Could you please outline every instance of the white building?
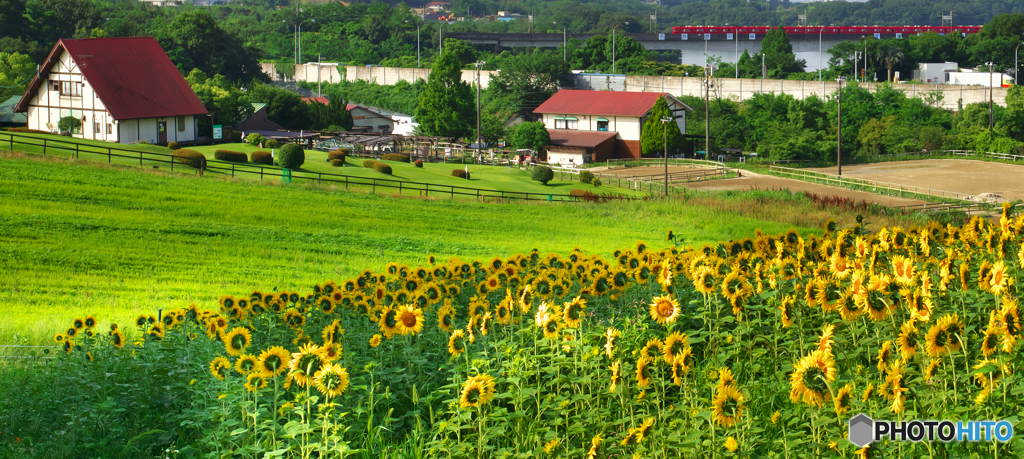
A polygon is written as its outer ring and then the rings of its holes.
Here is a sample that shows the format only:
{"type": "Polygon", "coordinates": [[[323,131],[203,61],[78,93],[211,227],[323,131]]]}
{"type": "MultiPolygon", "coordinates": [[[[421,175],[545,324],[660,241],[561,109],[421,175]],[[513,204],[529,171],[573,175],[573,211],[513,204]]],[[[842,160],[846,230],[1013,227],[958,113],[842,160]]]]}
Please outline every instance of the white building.
{"type": "Polygon", "coordinates": [[[170,141],[189,143],[197,139],[197,117],[206,116],[208,112],[155,39],[151,37],[131,37],[127,38],[60,39],[41,66],[38,73],[16,106],[16,112],[27,112],[28,128],[57,132],[60,118],[72,116],[83,122],[81,128],[70,134],[78,138],[123,143],[146,141],[152,144],[166,145],[170,141]]]}
{"type": "Polygon", "coordinates": [[[989,87],[1002,87],[1013,83],[1013,78],[1012,76],[997,72],[990,73],[986,71],[971,71],[952,72],[947,72],[947,77],[946,84],[955,85],[976,85],[989,87]]]}
{"type": "Polygon", "coordinates": [[[681,132],[685,134],[685,113],[693,109],[668,93],[576,90],[560,90],[533,111],[540,114],[551,138],[551,146],[547,147],[549,163],[580,164],[594,161],[599,162],[614,158],[641,158],[641,133],[649,113],[659,98],[664,98],[681,132]]]}
{"type": "Polygon", "coordinates": [[[942,63],[918,63],[918,69],[913,71],[913,79],[926,83],[937,84],[944,84],[948,81],[946,74],[950,72],[957,72],[959,68],[958,64],[954,62],[944,62],[942,63]]]}

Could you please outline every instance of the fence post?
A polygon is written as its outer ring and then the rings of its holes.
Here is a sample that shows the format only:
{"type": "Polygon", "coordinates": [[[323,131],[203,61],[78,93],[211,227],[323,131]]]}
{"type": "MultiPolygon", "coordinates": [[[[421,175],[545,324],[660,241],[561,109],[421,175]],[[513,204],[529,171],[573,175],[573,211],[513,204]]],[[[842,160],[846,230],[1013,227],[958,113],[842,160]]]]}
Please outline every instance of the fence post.
{"type": "Polygon", "coordinates": [[[429,183],[426,183],[425,186],[425,196],[429,197],[429,183]]]}
{"type": "Polygon", "coordinates": [[[399,181],[399,187],[398,185],[399,191],[398,195],[401,196],[402,192],[402,186],[403,182],[399,181]]]}
{"type": "Polygon", "coordinates": [[[143,166],[143,153],[144,152],[140,151],[140,167],[143,166]]]}
{"type": "Polygon", "coordinates": [[[235,176],[235,164],[232,164],[231,175],[232,178],[236,177],[235,176]]]}

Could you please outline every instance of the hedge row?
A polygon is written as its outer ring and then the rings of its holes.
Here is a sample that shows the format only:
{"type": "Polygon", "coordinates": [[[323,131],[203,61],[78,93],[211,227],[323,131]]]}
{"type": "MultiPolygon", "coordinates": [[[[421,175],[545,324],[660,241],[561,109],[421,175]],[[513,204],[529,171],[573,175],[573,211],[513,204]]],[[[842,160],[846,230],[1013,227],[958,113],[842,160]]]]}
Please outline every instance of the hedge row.
{"type": "Polygon", "coordinates": [[[392,168],[388,165],[376,160],[365,160],[363,163],[363,167],[367,168],[371,168],[388,175],[392,175],[392,168]]]}
{"type": "Polygon", "coordinates": [[[273,157],[271,153],[263,150],[259,150],[251,153],[250,157],[250,161],[254,163],[266,165],[273,165],[273,157]]]}
{"type": "Polygon", "coordinates": [[[329,151],[327,160],[330,161],[337,159],[345,160],[348,154],[347,150],[338,149],[338,150],[329,151]]]}
{"type": "Polygon", "coordinates": [[[23,133],[44,134],[53,134],[52,132],[40,130],[31,129],[23,127],[12,127],[6,130],[9,132],[23,133]]]}
{"type": "Polygon", "coordinates": [[[177,161],[195,168],[199,168],[204,166],[206,162],[206,156],[197,151],[188,149],[178,149],[173,152],[173,158],[177,161]]]}
{"type": "Polygon", "coordinates": [[[407,163],[410,163],[410,158],[408,155],[398,154],[384,154],[381,159],[389,161],[395,161],[407,163]]]}
{"type": "Polygon", "coordinates": [[[468,180],[469,178],[470,180],[470,174],[466,171],[462,169],[453,169],[451,175],[455,177],[468,180]]]}
{"type": "Polygon", "coordinates": [[[345,163],[344,159],[334,159],[330,161],[332,166],[339,167],[341,167],[345,165],[345,163]]]}
{"type": "Polygon", "coordinates": [[[246,154],[242,152],[238,152],[226,150],[215,150],[215,157],[217,160],[233,162],[247,162],[248,158],[246,154]]]}

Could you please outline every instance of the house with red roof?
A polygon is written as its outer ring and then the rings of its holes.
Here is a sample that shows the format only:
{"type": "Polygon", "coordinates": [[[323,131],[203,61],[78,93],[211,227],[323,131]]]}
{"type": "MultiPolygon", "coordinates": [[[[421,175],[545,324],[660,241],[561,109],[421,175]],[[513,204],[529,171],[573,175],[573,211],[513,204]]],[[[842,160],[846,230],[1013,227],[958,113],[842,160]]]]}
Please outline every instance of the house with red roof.
{"type": "Polygon", "coordinates": [[[169,142],[189,143],[197,140],[197,117],[207,116],[208,112],[157,41],[151,37],[62,39],[57,42],[14,109],[27,114],[28,128],[56,132],[60,118],[72,116],[82,121],[81,128],[70,134],[78,138],[123,143],[146,141],[152,144],[165,145],[169,142]]]}
{"type": "Polygon", "coordinates": [[[540,114],[551,138],[551,145],[547,147],[548,162],[553,164],[574,165],[617,158],[639,158],[641,154],[640,142],[643,126],[658,98],[664,98],[681,132],[685,134],[685,112],[694,110],[670,94],[664,93],[579,90],[560,90],[536,109],[534,113],[540,114]]]}

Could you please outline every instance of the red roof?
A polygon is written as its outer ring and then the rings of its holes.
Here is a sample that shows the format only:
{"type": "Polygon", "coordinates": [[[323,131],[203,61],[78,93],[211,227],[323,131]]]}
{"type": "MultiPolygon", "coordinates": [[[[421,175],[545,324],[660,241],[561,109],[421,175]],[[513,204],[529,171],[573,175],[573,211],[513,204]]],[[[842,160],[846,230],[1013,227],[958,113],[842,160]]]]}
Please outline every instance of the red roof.
{"type": "Polygon", "coordinates": [[[555,146],[594,148],[606,141],[616,136],[618,132],[610,131],[587,131],[565,130],[557,130],[547,129],[551,140],[550,145],[555,146]]]}
{"type": "Polygon", "coordinates": [[[324,105],[328,105],[329,101],[327,97],[319,96],[315,97],[305,97],[301,99],[305,102],[310,103],[314,101],[318,102],[324,105]]]}
{"type": "Polygon", "coordinates": [[[640,117],[645,115],[653,106],[658,98],[662,97],[665,93],[579,90],[560,90],[534,110],[534,113],[548,113],[568,115],[575,114],[640,117]]]}
{"type": "Polygon", "coordinates": [[[41,78],[37,76],[30,85],[17,107],[19,111],[27,111],[28,102],[48,75],[50,70],[58,61],[63,50],[67,50],[87,81],[94,89],[109,113],[117,120],[194,115],[204,115],[208,112],[157,41],[151,37],[128,37],[124,38],[60,39],[40,68],[41,78]]]}

